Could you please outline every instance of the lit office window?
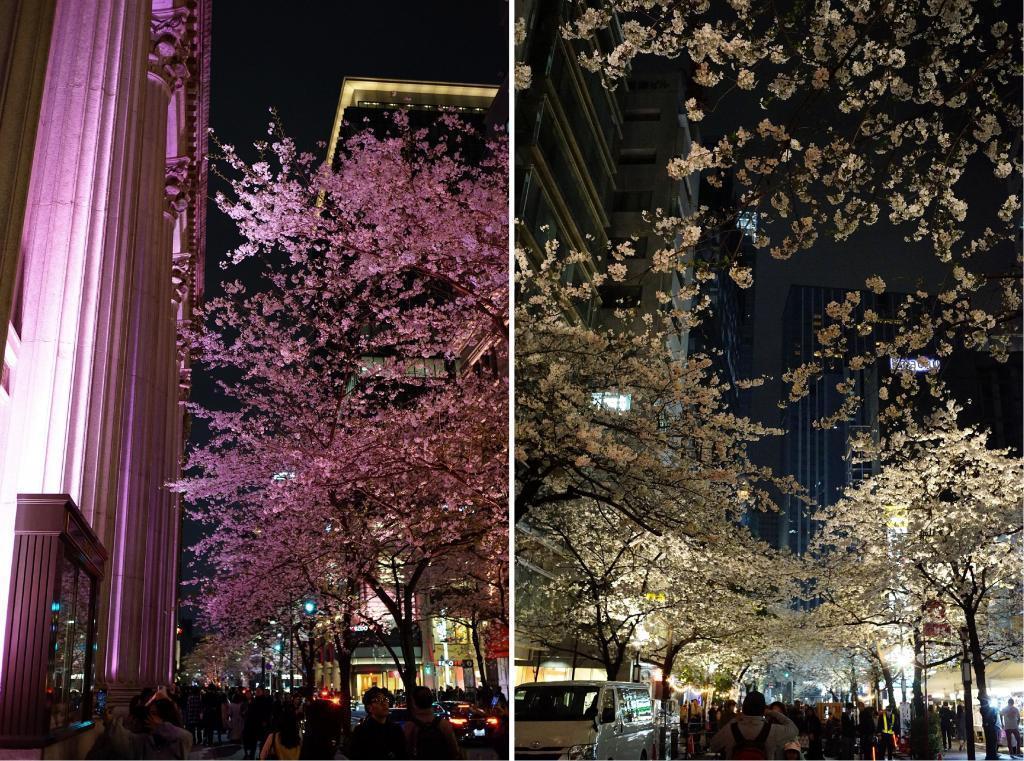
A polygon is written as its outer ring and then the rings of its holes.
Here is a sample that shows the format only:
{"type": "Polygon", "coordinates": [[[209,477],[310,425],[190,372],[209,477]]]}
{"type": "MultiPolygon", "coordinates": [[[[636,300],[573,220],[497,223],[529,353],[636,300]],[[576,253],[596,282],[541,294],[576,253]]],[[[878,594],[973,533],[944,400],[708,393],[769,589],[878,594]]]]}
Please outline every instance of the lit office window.
{"type": "Polygon", "coordinates": [[[747,210],[743,210],[738,212],[736,224],[737,228],[744,232],[748,237],[753,238],[756,236],[758,227],[758,215],[756,211],[747,210]]]}
{"type": "Polygon", "coordinates": [[[622,412],[628,412],[631,408],[631,395],[614,392],[592,392],[592,401],[596,406],[600,406],[613,411],[622,412]]]}

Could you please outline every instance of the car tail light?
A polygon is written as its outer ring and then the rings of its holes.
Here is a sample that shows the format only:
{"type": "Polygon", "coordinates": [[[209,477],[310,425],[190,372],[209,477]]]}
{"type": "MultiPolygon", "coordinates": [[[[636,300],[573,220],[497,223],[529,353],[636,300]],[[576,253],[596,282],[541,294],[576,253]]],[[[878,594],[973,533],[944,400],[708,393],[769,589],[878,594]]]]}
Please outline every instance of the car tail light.
{"type": "Polygon", "coordinates": [[[496,717],[489,717],[486,719],[486,723],[493,726],[497,726],[499,723],[499,719],[496,717]]]}
{"type": "Polygon", "coordinates": [[[451,724],[458,726],[462,726],[467,724],[467,719],[463,718],[456,718],[454,717],[450,719],[451,724]]]}

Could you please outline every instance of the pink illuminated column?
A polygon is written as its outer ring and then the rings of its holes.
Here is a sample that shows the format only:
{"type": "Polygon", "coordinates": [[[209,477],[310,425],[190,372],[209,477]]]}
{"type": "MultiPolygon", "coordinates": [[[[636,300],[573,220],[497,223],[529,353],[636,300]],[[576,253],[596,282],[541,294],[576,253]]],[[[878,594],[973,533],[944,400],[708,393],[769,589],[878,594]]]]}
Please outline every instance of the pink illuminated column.
{"type": "Polygon", "coordinates": [[[176,338],[177,308],[172,299],[173,234],[177,209],[168,203],[168,187],[178,163],[167,163],[168,105],[188,73],[184,63],[190,12],[184,7],[154,10],[152,21],[152,43],[142,118],[143,129],[137,218],[135,223],[134,284],[130,309],[125,398],[115,530],[112,538],[110,594],[99,681],[107,686],[109,699],[118,704],[142,687],[169,681],[172,656],[169,645],[174,629],[173,599],[176,584],[177,530],[177,501],[165,484],[176,477],[182,442],[178,408],[178,372],[176,338]]]}
{"type": "Polygon", "coordinates": [[[55,7],[54,0],[9,0],[0,5],[0,60],[5,61],[0,71],[0,154],[6,158],[0,162],[0,354],[5,350],[8,323],[11,317],[20,252],[19,239],[27,197],[36,131],[40,109],[55,7]]]}
{"type": "Polygon", "coordinates": [[[25,300],[18,373],[11,391],[11,416],[7,439],[0,445],[0,610],[7,610],[14,517],[18,493],[67,493],[90,515],[91,507],[82,500],[93,397],[92,381],[98,349],[96,340],[110,311],[104,307],[110,261],[124,253],[122,232],[132,214],[130,184],[130,144],[122,139],[125,125],[136,125],[148,5],[144,0],[57,0],[21,243],[25,300]]]}

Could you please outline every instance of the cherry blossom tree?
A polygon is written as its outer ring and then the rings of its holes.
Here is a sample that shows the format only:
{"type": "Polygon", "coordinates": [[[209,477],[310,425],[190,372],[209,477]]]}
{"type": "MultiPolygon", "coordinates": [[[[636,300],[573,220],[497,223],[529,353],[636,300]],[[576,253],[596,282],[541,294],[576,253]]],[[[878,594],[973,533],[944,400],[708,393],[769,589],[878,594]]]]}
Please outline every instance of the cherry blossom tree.
{"type": "Polygon", "coordinates": [[[907,625],[914,632],[915,670],[935,663],[922,663],[922,629],[937,601],[948,605],[950,631],[943,648],[954,657],[959,651],[955,629],[964,626],[980,696],[986,696],[985,664],[1019,652],[1019,634],[1012,631],[1013,617],[1020,614],[1022,552],[1021,547],[1021,461],[1004,451],[987,449],[987,433],[957,426],[958,407],[951,402],[918,428],[896,433],[866,456],[881,456],[881,473],[851,488],[837,505],[830,507],[816,549],[829,554],[830,562],[821,564],[819,591],[830,608],[842,608],[843,616],[858,615],[854,622],[871,624],[873,628],[907,625]],[[846,570],[852,574],[837,594],[836,579],[846,570]],[[854,559],[860,573],[842,558],[854,559]],[[860,597],[850,588],[859,586],[864,590],[860,597]]]}
{"type": "MultiPolygon", "coordinates": [[[[643,55],[685,59],[691,80],[684,108],[690,123],[709,125],[718,142],[694,141],[687,155],[674,158],[665,169],[674,180],[699,177],[715,187],[730,182],[737,190],[737,203],[726,208],[703,205],[690,216],[672,216],[650,208],[646,220],[664,240],[649,270],[702,268],[690,255],[690,247],[736,225],[742,215],[758,214],[757,247],[779,260],[814,255],[828,244],[829,255],[857,257],[857,232],[887,225],[894,246],[930,250],[943,276],[906,294],[896,294],[896,315],[884,316],[835,303],[818,334],[824,359],[802,364],[786,377],[791,402],[808,394],[808,380],[820,375],[829,358],[862,367],[880,358],[947,357],[962,348],[984,350],[1005,361],[1021,314],[1020,221],[1021,131],[1020,8],[968,1],[774,3],[603,0],[573,7],[561,32],[575,46],[581,65],[613,89],[628,77],[633,61],[643,55]],[[889,336],[883,326],[895,323],[902,326],[889,336]],[[983,186],[994,200],[975,198],[983,186]],[[864,335],[879,337],[864,348],[864,335]]],[[[942,393],[934,376],[903,372],[885,390],[895,402],[886,413],[896,418],[913,416],[912,396],[942,393]]],[[[719,263],[743,288],[752,285],[752,268],[727,250],[719,263]]],[[[842,390],[846,401],[821,422],[829,428],[861,404],[853,387],[842,390]]],[[[878,273],[864,272],[865,289],[882,294],[890,288],[878,273]]],[[[516,86],[530,88],[529,61],[520,62],[516,86]]],[[[519,51],[525,51],[525,19],[516,26],[519,51]]]]}
{"type": "Polygon", "coordinates": [[[728,522],[725,509],[697,535],[688,536],[672,531],[657,537],[605,502],[584,499],[573,503],[535,509],[517,533],[517,559],[534,569],[529,579],[517,580],[517,625],[528,638],[555,651],[591,654],[605,667],[609,679],[617,678],[633,653],[661,662],[664,693],[679,658],[692,658],[713,651],[723,662],[729,652],[748,653],[762,642],[761,635],[774,627],[795,593],[784,571],[786,560],[752,537],[741,526],[728,522]],[[779,571],[778,576],[764,574],[769,567],[779,571]]]}
{"type": "Polygon", "coordinates": [[[563,273],[581,254],[561,254],[556,241],[549,241],[543,262],[532,263],[525,251],[518,251],[517,281],[521,296],[516,303],[516,517],[519,521],[537,508],[570,503],[581,499],[597,501],[616,510],[639,527],[657,534],[670,528],[693,534],[708,519],[720,521],[723,505],[738,520],[747,507],[776,510],[769,487],[790,493],[796,484],[750,462],[746,447],[761,438],[782,433],[731,413],[726,406],[727,387],[714,371],[711,357],[693,352],[683,360],[673,349],[674,320],[689,319],[697,309],[673,308],[657,319],[626,309],[611,310],[605,325],[589,326],[572,317],[574,307],[594,299],[605,275],[575,287],[563,273]],[[731,499],[722,499],[723,490],[731,492],[731,499]]]}
{"type": "Polygon", "coordinates": [[[218,405],[189,407],[209,428],[209,440],[190,451],[187,477],[177,484],[208,531],[194,551],[217,572],[206,581],[200,601],[211,624],[245,628],[246,597],[258,603],[264,619],[315,594],[332,626],[336,653],[352,653],[351,624],[372,621],[366,631],[398,630],[397,664],[408,689],[416,680],[415,636],[430,590],[458,581],[473,567],[475,553],[497,549],[483,539],[507,521],[507,378],[500,370],[507,360],[507,157],[504,139],[488,138],[453,117],[443,114],[431,128],[413,129],[404,113],[397,113],[386,130],[358,132],[344,143],[333,166],[302,152],[272,124],[272,144],[257,144],[261,159],[250,164],[225,145],[231,191],[217,196],[220,208],[234,220],[243,239],[226,266],[238,276],[225,284],[225,296],[209,300],[190,338],[194,357],[218,378],[218,405]],[[368,590],[382,610],[372,611],[363,590],[368,590]]]}
{"type": "Polygon", "coordinates": [[[489,684],[485,662],[485,644],[494,630],[508,630],[509,565],[507,528],[495,526],[493,531],[480,538],[483,546],[472,549],[469,566],[455,580],[431,592],[430,606],[434,610],[440,611],[445,618],[465,627],[469,634],[483,685],[489,684]]]}
{"type": "Polygon", "coordinates": [[[218,634],[213,634],[200,639],[191,652],[182,658],[179,671],[186,678],[195,680],[202,684],[213,683],[220,685],[226,683],[229,677],[248,670],[250,659],[255,651],[243,637],[228,637],[218,634]]]}

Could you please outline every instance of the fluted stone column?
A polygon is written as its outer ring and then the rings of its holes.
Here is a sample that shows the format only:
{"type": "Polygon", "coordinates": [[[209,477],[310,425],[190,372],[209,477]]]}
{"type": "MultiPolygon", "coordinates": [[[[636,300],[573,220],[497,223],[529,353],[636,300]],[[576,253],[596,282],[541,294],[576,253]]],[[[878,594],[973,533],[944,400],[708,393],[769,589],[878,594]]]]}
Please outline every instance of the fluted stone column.
{"type": "Polygon", "coordinates": [[[0,361],[4,351],[7,330],[11,315],[17,269],[20,258],[20,239],[28,191],[31,168],[54,16],[54,0],[6,0],[0,3],[0,81],[0,156],[5,157],[0,163],[0,361]]]}
{"type": "Polygon", "coordinates": [[[126,157],[120,127],[136,123],[140,80],[144,69],[139,58],[149,8],[146,0],[57,0],[21,243],[24,274],[24,315],[18,371],[12,390],[12,412],[7,440],[1,443],[0,510],[0,610],[6,611],[17,493],[66,493],[80,503],[88,516],[90,507],[82,502],[97,336],[101,334],[106,273],[124,240],[120,233],[131,214],[131,196],[123,191],[130,186],[131,159],[126,157]]]}
{"type": "Polygon", "coordinates": [[[123,702],[141,687],[168,682],[170,675],[174,622],[173,600],[176,564],[176,499],[164,486],[176,476],[181,443],[178,415],[178,379],[176,337],[177,309],[172,300],[173,231],[177,210],[168,201],[167,190],[178,166],[166,162],[169,102],[188,74],[184,64],[189,10],[181,7],[153,12],[152,42],[142,118],[142,154],[135,234],[135,277],[128,344],[126,406],[123,421],[115,545],[119,550],[111,559],[111,589],[102,679],[113,703],[123,702]]]}

